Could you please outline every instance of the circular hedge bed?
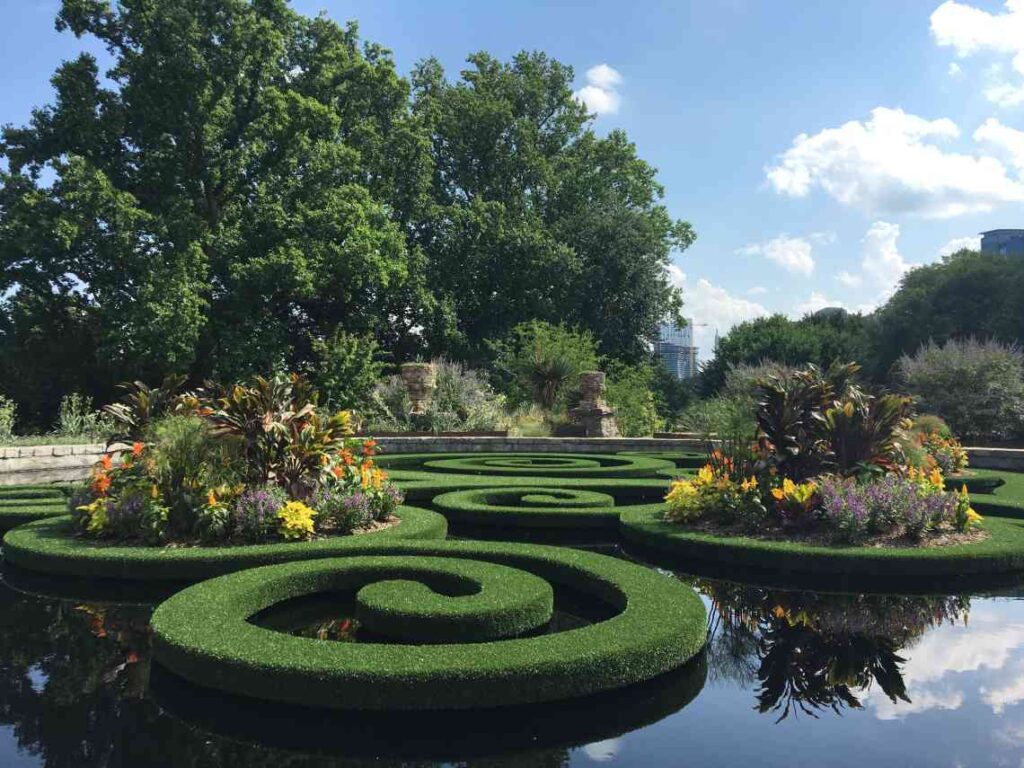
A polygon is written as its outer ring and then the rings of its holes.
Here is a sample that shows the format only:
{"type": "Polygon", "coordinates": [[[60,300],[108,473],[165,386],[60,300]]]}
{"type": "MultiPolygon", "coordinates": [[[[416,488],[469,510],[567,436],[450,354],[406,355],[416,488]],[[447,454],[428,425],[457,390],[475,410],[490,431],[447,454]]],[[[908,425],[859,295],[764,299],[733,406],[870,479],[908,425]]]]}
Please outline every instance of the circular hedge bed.
{"type": "Polygon", "coordinates": [[[60,487],[41,485],[0,486],[0,533],[20,525],[31,521],[67,515],[67,495],[60,487]]]}
{"type": "MultiPolygon", "coordinates": [[[[154,656],[162,665],[193,683],[251,697],[308,706],[347,709],[466,709],[559,700],[632,685],[679,667],[701,650],[706,638],[706,612],[698,596],[685,584],[651,569],[595,553],[539,545],[458,541],[386,545],[350,556],[256,568],[205,581],[185,589],[161,604],[153,614],[154,656]],[[481,592],[460,597],[431,596],[425,609],[437,624],[455,628],[471,613],[501,612],[502,591],[484,588],[484,577],[502,581],[505,573],[496,567],[519,569],[558,587],[580,592],[614,609],[612,617],[569,631],[472,643],[427,645],[378,642],[332,642],[300,637],[258,626],[249,619],[285,600],[353,588],[361,595],[376,581],[413,577],[438,592],[459,579],[467,592],[476,585],[481,592]],[[471,610],[458,607],[461,601],[475,601],[471,610]]],[[[404,610],[391,593],[385,604],[397,613],[404,610]]],[[[516,602],[531,603],[528,595],[517,589],[516,602]]],[[[406,627],[403,633],[419,636],[419,629],[406,627]]]]}
{"type": "Polygon", "coordinates": [[[194,581],[246,568],[268,564],[327,557],[370,546],[377,541],[445,539],[448,524],[442,515],[415,507],[401,506],[396,513],[400,523],[394,526],[367,533],[294,542],[231,546],[167,547],[117,544],[76,536],[70,517],[62,517],[25,524],[7,532],[3,540],[4,558],[18,567],[54,575],[135,580],[171,580],[194,581]]]}
{"type": "Polygon", "coordinates": [[[676,523],[664,521],[661,511],[639,508],[626,509],[621,514],[620,531],[625,539],[677,558],[752,568],[763,568],[785,573],[805,573],[873,577],[908,577],[974,575],[995,575],[1024,570],[1024,521],[987,516],[982,527],[990,536],[980,541],[931,547],[883,548],[879,547],[814,545],[791,541],[759,539],[737,535],[725,536],[687,529],[676,523]]]}
{"type": "Polygon", "coordinates": [[[379,457],[378,464],[387,469],[394,480],[428,480],[439,475],[484,475],[494,478],[562,478],[571,479],[652,477],[659,469],[671,469],[675,466],[668,460],[643,456],[591,454],[528,453],[474,453],[470,454],[405,454],[379,457]]]}
{"type": "Polygon", "coordinates": [[[644,483],[633,481],[628,485],[620,485],[614,482],[584,487],[550,487],[531,485],[516,485],[456,490],[433,496],[432,505],[452,522],[482,526],[530,528],[592,528],[614,529],[618,527],[620,514],[629,502],[650,509],[663,509],[662,497],[667,489],[662,482],[644,483]]]}

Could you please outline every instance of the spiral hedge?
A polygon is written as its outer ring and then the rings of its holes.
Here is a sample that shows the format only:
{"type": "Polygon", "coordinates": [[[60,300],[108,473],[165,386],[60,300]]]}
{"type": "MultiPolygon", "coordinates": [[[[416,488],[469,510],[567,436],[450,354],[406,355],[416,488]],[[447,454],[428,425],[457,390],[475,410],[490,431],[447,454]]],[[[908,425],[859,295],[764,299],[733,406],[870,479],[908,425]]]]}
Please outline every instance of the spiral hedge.
{"type": "Polygon", "coordinates": [[[650,679],[684,664],[702,649],[706,634],[706,611],[694,591],[679,581],[651,569],[590,552],[529,544],[454,541],[427,543],[393,543],[341,557],[275,565],[241,571],[193,585],[162,603],[153,614],[154,658],[166,668],[195,684],[253,698],[318,707],[379,710],[462,709],[553,701],[618,688],[650,679]],[[325,642],[274,631],[251,621],[257,614],[290,599],[326,592],[352,590],[380,611],[406,617],[410,606],[397,589],[382,587],[395,579],[415,579],[433,625],[397,621],[401,642],[325,642]],[[613,615],[589,625],[566,631],[477,642],[425,644],[441,635],[453,638],[471,619],[492,638],[506,633],[510,615],[534,621],[532,579],[508,581],[508,568],[542,579],[555,590],[570,589],[606,604],[613,615]],[[501,589],[487,589],[488,581],[501,582],[501,589]]]}
{"type": "Polygon", "coordinates": [[[162,547],[124,545],[76,536],[70,517],[41,520],[19,526],[7,532],[3,539],[4,558],[17,566],[54,575],[132,580],[170,580],[193,581],[256,566],[339,555],[370,546],[379,541],[444,539],[447,534],[447,521],[436,512],[403,505],[397,510],[398,524],[381,530],[355,535],[323,538],[311,541],[232,546],[162,547]]]}
{"type": "Polygon", "coordinates": [[[0,487],[0,533],[28,522],[67,514],[67,495],[62,487],[50,485],[19,485],[0,487]]]}
{"type": "Polygon", "coordinates": [[[666,459],[629,455],[538,453],[458,453],[454,454],[402,454],[379,457],[378,464],[389,471],[395,480],[434,480],[439,475],[479,475],[491,478],[563,478],[575,480],[593,478],[636,478],[651,477],[659,469],[671,469],[675,466],[666,459]]]}

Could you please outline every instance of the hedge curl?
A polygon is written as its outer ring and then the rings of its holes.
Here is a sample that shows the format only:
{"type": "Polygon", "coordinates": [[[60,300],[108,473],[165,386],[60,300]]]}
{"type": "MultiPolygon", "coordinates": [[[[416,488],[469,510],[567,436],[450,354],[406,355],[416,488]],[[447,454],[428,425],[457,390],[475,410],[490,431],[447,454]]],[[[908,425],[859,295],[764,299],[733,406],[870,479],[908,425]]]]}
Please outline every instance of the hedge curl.
{"type": "MultiPolygon", "coordinates": [[[[553,701],[628,686],[681,666],[702,649],[706,635],[706,612],[697,595],[682,582],[651,569],[595,553],[539,545],[458,541],[380,545],[373,553],[352,551],[351,556],[249,569],[193,585],[161,604],[153,614],[154,658],[171,671],[196,684],[254,698],[308,706],[347,709],[461,709],[553,701]],[[579,592],[608,606],[611,617],[580,628],[540,635],[465,644],[414,645],[373,642],[338,643],[295,636],[258,626],[249,619],[283,601],[326,591],[363,588],[374,573],[387,576],[417,572],[428,587],[439,557],[451,572],[460,573],[460,561],[517,568],[544,580],[554,588],[579,592]]],[[[494,605],[499,594],[491,592],[479,602],[494,605]]]]}
{"type": "Polygon", "coordinates": [[[909,578],[914,577],[951,577],[973,575],[996,575],[1024,571],[1024,521],[993,517],[986,518],[982,525],[990,537],[977,541],[943,546],[892,548],[814,545],[791,541],[765,540],[737,535],[723,536],[692,530],[664,520],[661,511],[638,508],[623,510],[620,531],[625,539],[670,556],[699,572],[701,562],[748,568],[766,569],[779,573],[823,574],[836,576],[909,578]]]}
{"type": "Polygon", "coordinates": [[[659,469],[672,469],[674,465],[667,460],[643,456],[590,454],[531,453],[459,453],[453,454],[400,454],[379,457],[378,464],[387,470],[395,480],[431,480],[439,476],[484,475],[492,478],[557,478],[576,479],[599,478],[637,478],[652,477],[659,469]]]}
{"type": "Polygon", "coordinates": [[[19,567],[53,575],[134,580],[168,580],[195,581],[255,566],[335,556],[370,546],[379,541],[445,539],[448,524],[442,515],[415,507],[401,506],[396,513],[400,523],[371,533],[317,539],[312,541],[231,546],[159,547],[123,545],[75,536],[70,517],[65,516],[21,525],[5,534],[3,544],[4,558],[19,567]]]}
{"type": "Polygon", "coordinates": [[[61,488],[54,486],[36,485],[0,486],[0,533],[28,522],[67,515],[67,496],[61,488]]]}

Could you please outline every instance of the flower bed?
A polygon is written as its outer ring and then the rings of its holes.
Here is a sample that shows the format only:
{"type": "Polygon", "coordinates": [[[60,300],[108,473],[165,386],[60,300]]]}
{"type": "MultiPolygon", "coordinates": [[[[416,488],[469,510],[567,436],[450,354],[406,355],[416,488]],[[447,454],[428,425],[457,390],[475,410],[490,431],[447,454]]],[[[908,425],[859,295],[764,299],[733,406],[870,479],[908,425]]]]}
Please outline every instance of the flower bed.
{"type": "Polygon", "coordinates": [[[204,546],[158,547],[101,540],[76,535],[76,529],[70,517],[42,520],[19,526],[6,533],[3,540],[4,559],[20,567],[57,576],[133,580],[170,580],[193,581],[262,565],[335,556],[396,540],[421,540],[444,539],[447,533],[447,524],[443,516],[430,511],[402,505],[395,513],[397,524],[377,531],[347,536],[324,537],[307,541],[279,542],[230,546],[204,546]]]}
{"type": "MultiPolygon", "coordinates": [[[[382,547],[371,556],[349,557],[252,569],[194,585],[161,604],[153,616],[156,660],[193,683],[252,697],[319,707],[350,709],[441,709],[487,707],[557,700],[630,685],[683,665],[704,646],[707,614],[695,593],[681,582],[652,570],[613,558],[576,550],[533,545],[467,541],[382,547]],[[256,614],[289,598],[342,589],[358,589],[383,579],[412,577],[429,585],[442,573],[482,587],[481,573],[501,577],[495,565],[528,572],[559,588],[574,589],[607,604],[614,616],[570,631],[465,644],[444,643],[440,645],[324,642],[270,630],[248,620],[256,614]]],[[[441,623],[465,621],[457,598],[434,597],[425,607],[441,623]]],[[[476,601],[481,612],[509,598],[502,591],[487,588],[476,601]]]]}

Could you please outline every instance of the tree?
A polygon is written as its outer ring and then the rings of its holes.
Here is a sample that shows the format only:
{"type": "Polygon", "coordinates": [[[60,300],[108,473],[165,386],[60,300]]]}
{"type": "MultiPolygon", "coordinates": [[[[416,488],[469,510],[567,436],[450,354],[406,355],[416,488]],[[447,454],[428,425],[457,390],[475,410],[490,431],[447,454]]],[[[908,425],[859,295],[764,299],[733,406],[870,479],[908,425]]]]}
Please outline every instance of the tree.
{"type": "Polygon", "coordinates": [[[717,342],[713,359],[704,367],[701,377],[701,389],[706,394],[715,394],[725,384],[728,371],[736,365],[757,365],[767,362],[793,366],[801,366],[810,363],[826,369],[833,364],[854,361],[860,362],[867,373],[873,372],[872,331],[874,322],[871,318],[837,309],[825,309],[794,322],[780,314],[748,321],[735,327],[717,342]]]}
{"type": "MultiPolygon", "coordinates": [[[[55,104],[34,111],[29,127],[5,127],[0,152],[9,165],[0,178],[0,292],[15,291],[6,304],[5,351],[25,349],[8,337],[56,312],[97,352],[89,373],[105,385],[128,376],[156,379],[171,371],[232,377],[304,359],[315,340],[326,338],[340,326],[357,333],[402,334],[419,322],[412,317],[422,259],[409,253],[404,229],[422,203],[431,158],[408,105],[408,85],[398,77],[387,51],[372,45],[361,47],[354,24],[344,29],[324,18],[307,19],[291,11],[284,0],[229,0],[200,4],[179,0],[144,0],[112,6],[100,0],[64,0],[57,28],[100,39],[114,59],[104,84],[95,59],[87,53],[61,65],[54,77],[55,104]]],[[[38,370],[36,384],[55,370],[38,370]]]]}
{"type": "Polygon", "coordinates": [[[600,364],[596,340],[590,332],[537,321],[532,321],[515,326],[505,339],[489,344],[495,355],[494,368],[496,377],[514,405],[535,402],[550,410],[560,399],[577,385],[582,372],[598,369],[600,364]]]}
{"type": "Polygon", "coordinates": [[[932,341],[942,345],[946,340],[973,336],[998,339],[1010,345],[1024,339],[1024,305],[1019,299],[1024,293],[1024,259],[964,250],[944,258],[941,262],[916,268],[906,275],[897,291],[877,313],[879,368],[885,374],[902,355],[915,353],[921,345],[932,341]]]}
{"type": "Polygon", "coordinates": [[[662,194],[654,169],[636,156],[635,148],[620,131],[599,139],[590,128],[591,117],[572,95],[572,69],[539,53],[519,53],[506,65],[480,52],[472,56],[458,83],[448,83],[437,61],[422,62],[414,74],[415,112],[429,125],[435,166],[432,214],[417,240],[429,258],[429,282],[438,304],[447,308],[429,328],[432,346],[473,359],[484,358],[486,339],[502,338],[517,324],[533,319],[587,328],[598,338],[603,354],[639,360],[661,320],[678,317],[681,301],[665,275],[670,249],[687,247],[695,238],[689,223],[673,221],[658,201],[662,194]]]}

